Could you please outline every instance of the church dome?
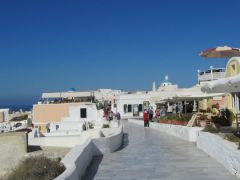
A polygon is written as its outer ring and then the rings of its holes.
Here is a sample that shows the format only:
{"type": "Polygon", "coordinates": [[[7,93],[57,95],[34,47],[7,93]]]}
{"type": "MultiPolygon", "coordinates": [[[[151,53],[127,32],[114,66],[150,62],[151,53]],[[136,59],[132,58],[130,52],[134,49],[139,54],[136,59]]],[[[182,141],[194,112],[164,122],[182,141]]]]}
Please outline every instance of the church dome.
{"type": "Polygon", "coordinates": [[[69,87],[68,92],[76,92],[76,89],[74,88],[70,88],[69,87]]]}
{"type": "Polygon", "coordinates": [[[169,81],[169,80],[168,76],[165,76],[165,80],[161,83],[161,86],[168,86],[173,84],[169,81]]]}

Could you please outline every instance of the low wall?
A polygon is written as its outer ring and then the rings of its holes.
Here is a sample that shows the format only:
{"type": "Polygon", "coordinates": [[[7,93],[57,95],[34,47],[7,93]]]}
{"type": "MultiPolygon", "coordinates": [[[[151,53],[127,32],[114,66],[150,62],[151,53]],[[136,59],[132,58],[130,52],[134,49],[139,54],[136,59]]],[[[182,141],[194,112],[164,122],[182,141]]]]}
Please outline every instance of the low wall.
{"type": "Polygon", "coordinates": [[[27,152],[27,134],[24,132],[13,132],[9,133],[1,133],[0,136],[0,177],[8,171],[13,168],[18,164],[18,162],[22,160],[27,152]]]}
{"type": "MultiPolygon", "coordinates": [[[[182,139],[186,140],[190,142],[196,142],[198,134],[203,128],[199,127],[191,127],[176,125],[167,124],[157,123],[151,123],[150,121],[150,128],[160,131],[160,132],[164,132],[182,139]]],[[[137,124],[143,126],[144,123],[143,120],[129,119],[128,120],[129,122],[137,124]]]]}
{"type": "Polygon", "coordinates": [[[87,131],[83,131],[82,133],[78,135],[58,136],[57,137],[55,133],[47,133],[45,137],[39,137],[33,138],[33,136],[28,135],[28,145],[33,146],[38,146],[45,147],[43,146],[50,147],[67,147],[69,148],[77,146],[75,145],[80,145],[84,143],[89,139],[97,138],[101,137],[101,133],[102,134],[106,137],[110,136],[115,133],[118,128],[106,128],[104,129],[91,129],[87,131]],[[52,134],[54,136],[49,136],[52,134]]]}
{"type": "Polygon", "coordinates": [[[199,135],[197,141],[197,147],[205,152],[215,159],[220,163],[232,173],[240,178],[240,150],[239,152],[238,147],[236,144],[223,139],[223,138],[214,134],[209,133],[205,132],[199,132],[199,135]]]}
{"type": "Polygon", "coordinates": [[[103,138],[98,138],[92,139],[92,141],[95,147],[94,150],[94,155],[101,155],[107,153],[116,151],[122,145],[123,137],[123,129],[122,127],[117,129],[119,130],[115,133],[112,132],[113,128],[108,129],[108,128],[102,130],[103,134],[107,137],[103,138]]]}
{"type": "MultiPolygon", "coordinates": [[[[90,129],[92,130],[84,131],[79,135],[63,136],[51,136],[34,138],[30,138],[30,135],[29,137],[28,144],[32,146],[38,146],[57,147],[74,147],[77,145],[85,143],[85,141],[92,138],[96,138],[100,137],[100,129],[90,129]]],[[[50,132],[49,134],[51,134],[50,132]]]]}
{"type": "MultiPolygon", "coordinates": [[[[115,129],[115,133],[108,137],[90,139],[85,142],[84,144],[75,146],[64,158],[61,162],[65,165],[66,169],[61,175],[54,179],[57,180],[79,180],[83,176],[93,157],[94,156],[101,155],[108,152],[113,152],[120,148],[121,144],[122,146],[123,131],[122,127],[115,129]]],[[[108,134],[110,132],[104,132],[108,134]]],[[[108,130],[103,130],[103,135],[104,131],[108,130]]]]}

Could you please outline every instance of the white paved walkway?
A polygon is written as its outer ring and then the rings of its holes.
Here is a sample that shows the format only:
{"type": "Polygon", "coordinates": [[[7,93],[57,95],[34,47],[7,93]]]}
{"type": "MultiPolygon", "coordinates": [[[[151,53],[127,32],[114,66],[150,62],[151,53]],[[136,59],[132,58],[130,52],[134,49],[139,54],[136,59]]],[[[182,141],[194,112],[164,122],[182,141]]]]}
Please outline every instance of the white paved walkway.
{"type": "Polygon", "coordinates": [[[171,136],[167,134],[126,122],[124,125],[124,147],[120,150],[116,152],[107,154],[102,157],[95,157],[92,163],[83,179],[89,180],[93,179],[98,180],[116,180],[120,179],[125,180],[160,180],[158,179],[167,180],[232,180],[237,178],[229,173],[224,167],[211,158],[206,154],[198,149],[197,149],[195,145],[171,136]]]}

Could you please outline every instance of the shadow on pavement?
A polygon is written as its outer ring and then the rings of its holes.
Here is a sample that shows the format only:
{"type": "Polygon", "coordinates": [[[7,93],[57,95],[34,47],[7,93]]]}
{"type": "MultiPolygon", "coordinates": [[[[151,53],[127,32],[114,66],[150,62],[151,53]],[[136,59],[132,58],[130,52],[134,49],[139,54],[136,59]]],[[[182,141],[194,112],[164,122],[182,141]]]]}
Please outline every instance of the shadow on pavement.
{"type": "Polygon", "coordinates": [[[27,152],[31,152],[40,151],[43,149],[39,146],[31,146],[31,145],[27,147],[27,152]]]}
{"type": "Polygon", "coordinates": [[[93,180],[98,170],[98,168],[103,158],[103,156],[94,156],[89,166],[86,171],[85,175],[83,176],[82,180],[93,180]]]}
{"type": "Polygon", "coordinates": [[[120,151],[126,147],[128,146],[129,142],[128,133],[123,133],[123,140],[122,144],[118,150],[115,151],[120,151]]]}
{"type": "MultiPolygon", "coordinates": [[[[100,165],[103,158],[103,155],[99,156],[94,156],[90,164],[87,169],[85,174],[82,179],[85,180],[93,180],[98,170],[99,166],[100,165]]],[[[120,148],[114,152],[120,151],[125,148],[129,144],[128,133],[123,133],[123,142],[120,148]]]]}

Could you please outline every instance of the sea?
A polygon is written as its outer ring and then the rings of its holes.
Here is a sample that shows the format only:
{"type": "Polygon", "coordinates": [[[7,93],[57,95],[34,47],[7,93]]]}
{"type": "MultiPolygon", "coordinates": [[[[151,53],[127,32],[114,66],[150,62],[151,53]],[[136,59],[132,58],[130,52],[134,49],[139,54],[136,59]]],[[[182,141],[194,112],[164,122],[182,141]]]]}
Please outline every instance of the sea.
{"type": "Polygon", "coordinates": [[[3,108],[9,108],[10,110],[15,112],[20,110],[25,111],[31,111],[33,106],[31,105],[0,105],[0,109],[3,108]]]}

